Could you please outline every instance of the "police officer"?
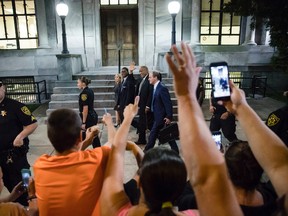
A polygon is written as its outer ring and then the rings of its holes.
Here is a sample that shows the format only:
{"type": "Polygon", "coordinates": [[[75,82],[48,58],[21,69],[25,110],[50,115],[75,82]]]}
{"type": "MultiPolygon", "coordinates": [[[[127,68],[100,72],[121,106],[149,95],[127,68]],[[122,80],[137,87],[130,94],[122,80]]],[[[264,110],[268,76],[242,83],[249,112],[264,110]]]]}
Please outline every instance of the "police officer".
{"type": "MultiPolygon", "coordinates": [[[[98,122],[98,116],[95,110],[94,109],[94,91],[87,86],[91,83],[91,80],[83,76],[78,79],[77,84],[78,88],[83,90],[82,91],[79,96],[79,108],[80,116],[82,120],[82,128],[83,132],[82,135],[82,139],[84,140],[86,136],[85,130],[90,127],[97,124],[98,122]]],[[[93,148],[99,147],[101,146],[100,141],[98,136],[96,136],[93,140],[92,144],[93,148]]]]}
{"type": "MultiPolygon", "coordinates": [[[[36,119],[25,105],[15,100],[6,97],[5,94],[6,90],[1,80],[0,81],[0,165],[2,169],[3,175],[3,181],[6,188],[11,192],[16,185],[22,180],[21,169],[25,168],[28,169],[30,168],[27,158],[27,154],[29,147],[29,141],[28,137],[37,127],[37,121],[36,119]]],[[[27,199],[27,193],[26,192],[15,201],[23,205],[28,206],[27,199]]]]}
{"type": "Polygon", "coordinates": [[[238,140],[238,139],[235,133],[236,130],[235,117],[232,113],[228,112],[226,108],[222,105],[219,105],[215,99],[214,99],[212,94],[211,94],[209,111],[213,114],[211,119],[210,122],[210,131],[218,131],[221,129],[224,135],[229,142],[232,142],[238,140]]]}
{"type": "Polygon", "coordinates": [[[288,91],[284,92],[284,94],[287,98],[287,105],[271,113],[268,117],[267,122],[266,120],[266,125],[283,141],[286,145],[288,147],[288,91]]]}

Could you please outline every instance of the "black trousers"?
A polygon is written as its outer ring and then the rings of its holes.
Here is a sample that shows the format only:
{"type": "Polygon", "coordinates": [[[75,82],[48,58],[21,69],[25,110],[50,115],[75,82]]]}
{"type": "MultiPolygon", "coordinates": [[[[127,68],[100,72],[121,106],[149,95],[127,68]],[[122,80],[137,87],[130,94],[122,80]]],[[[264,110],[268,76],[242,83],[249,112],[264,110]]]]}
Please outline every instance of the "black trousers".
{"type": "MultiPolygon", "coordinates": [[[[97,124],[97,122],[95,119],[97,119],[98,119],[98,115],[96,113],[97,117],[94,118],[89,114],[91,113],[88,113],[86,121],[85,129],[86,129],[93,126],[97,124]]],[[[101,145],[100,140],[98,136],[96,136],[93,140],[92,144],[93,148],[100,147],[101,147],[101,145]]],[[[86,133],[84,130],[82,133],[82,139],[84,140],[86,137],[86,133]]],[[[81,119],[83,119],[82,116],[81,112],[80,115],[81,119]]]]}
{"type": "MultiPolygon", "coordinates": [[[[144,151],[148,151],[150,149],[154,147],[156,140],[158,137],[159,132],[164,126],[164,124],[157,124],[157,122],[154,122],[154,123],[150,132],[150,136],[149,136],[147,145],[145,147],[144,151]]],[[[173,141],[169,141],[168,144],[170,145],[171,149],[175,151],[179,154],[179,150],[177,144],[175,140],[171,140],[173,141]]]]}
{"type": "MultiPolygon", "coordinates": [[[[26,153],[22,155],[14,155],[13,153],[13,163],[8,163],[7,165],[7,158],[8,154],[1,154],[0,159],[0,165],[2,169],[3,175],[3,179],[4,185],[8,190],[11,193],[13,189],[22,179],[21,169],[28,169],[31,167],[30,166],[27,159],[27,155],[26,153]]],[[[19,202],[21,204],[25,206],[28,206],[27,197],[28,199],[28,193],[25,193],[19,197],[15,202],[19,202]]]]}
{"type": "Polygon", "coordinates": [[[137,130],[139,135],[138,142],[140,142],[144,144],[146,144],[146,136],[147,122],[148,124],[147,120],[147,117],[145,112],[145,108],[144,110],[139,109],[139,120],[137,130]]]}
{"type": "Polygon", "coordinates": [[[210,121],[210,131],[218,131],[221,129],[223,133],[224,136],[231,142],[238,139],[235,133],[236,130],[235,117],[234,115],[229,115],[227,119],[222,120],[221,118],[220,120],[221,115],[217,114],[216,114],[214,115],[213,115],[210,121]]]}

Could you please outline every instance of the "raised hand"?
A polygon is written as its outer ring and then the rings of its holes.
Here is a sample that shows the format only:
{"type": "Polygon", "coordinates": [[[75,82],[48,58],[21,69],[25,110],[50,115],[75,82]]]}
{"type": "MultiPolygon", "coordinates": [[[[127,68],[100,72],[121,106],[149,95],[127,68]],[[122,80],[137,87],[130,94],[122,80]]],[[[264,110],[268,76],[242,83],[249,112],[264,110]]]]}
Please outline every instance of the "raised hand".
{"type": "Polygon", "coordinates": [[[103,115],[102,122],[106,125],[111,123],[112,124],[113,124],[112,117],[110,113],[107,113],[103,115]]]}
{"type": "Polygon", "coordinates": [[[177,95],[180,96],[188,95],[196,98],[196,90],[197,88],[199,75],[202,68],[196,66],[196,60],[194,55],[191,49],[188,45],[183,42],[181,44],[182,51],[181,55],[175,45],[172,46],[172,51],[175,57],[177,64],[178,65],[176,65],[168,54],[166,54],[166,59],[171,70],[174,76],[174,88],[177,95]]]}
{"type": "Polygon", "coordinates": [[[221,105],[223,104],[229,112],[233,113],[234,115],[237,111],[237,108],[242,104],[247,104],[247,102],[245,98],[245,94],[243,90],[240,89],[234,85],[233,81],[229,80],[229,84],[231,89],[231,93],[230,100],[228,101],[221,101],[217,102],[221,105]]]}
{"type": "Polygon", "coordinates": [[[136,96],[134,102],[134,104],[130,104],[125,107],[124,111],[123,115],[124,113],[124,119],[128,117],[129,119],[129,117],[133,118],[137,115],[138,111],[138,105],[140,97],[138,96],[136,96]]]}

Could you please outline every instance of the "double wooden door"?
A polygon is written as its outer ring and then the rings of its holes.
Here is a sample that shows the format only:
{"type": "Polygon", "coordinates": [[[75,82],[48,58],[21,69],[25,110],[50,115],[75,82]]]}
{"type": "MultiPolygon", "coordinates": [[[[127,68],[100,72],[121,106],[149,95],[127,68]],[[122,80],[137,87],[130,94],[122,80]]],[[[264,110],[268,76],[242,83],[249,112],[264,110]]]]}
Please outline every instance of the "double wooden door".
{"type": "Polygon", "coordinates": [[[119,61],[119,49],[121,58],[120,59],[121,65],[129,65],[131,61],[134,61],[137,65],[138,61],[138,9],[101,9],[101,23],[102,57],[102,66],[117,66],[119,61]]]}

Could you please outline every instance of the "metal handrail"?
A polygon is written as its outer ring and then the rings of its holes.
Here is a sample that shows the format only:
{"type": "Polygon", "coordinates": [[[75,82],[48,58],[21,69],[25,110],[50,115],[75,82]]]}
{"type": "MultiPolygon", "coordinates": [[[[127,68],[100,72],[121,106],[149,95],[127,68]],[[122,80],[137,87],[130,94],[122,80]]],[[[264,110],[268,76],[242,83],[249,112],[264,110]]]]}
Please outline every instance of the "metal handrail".
{"type": "Polygon", "coordinates": [[[28,89],[28,91],[22,91],[18,89],[18,90],[13,91],[9,91],[9,89],[8,88],[6,94],[9,98],[10,95],[22,96],[23,95],[37,95],[37,100],[41,105],[41,94],[44,94],[45,99],[47,100],[48,98],[47,89],[46,80],[42,80],[40,81],[34,82],[36,81],[30,82],[10,82],[5,85],[32,85],[34,86],[33,90],[35,91],[29,91],[32,89],[28,89]],[[40,84],[42,84],[43,82],[42,90],[40,90],[40,84]],[[44,90],[43,88],[44,85],[44,90]],[[36,85],[36,89],[35,87],[36,85]]]}

